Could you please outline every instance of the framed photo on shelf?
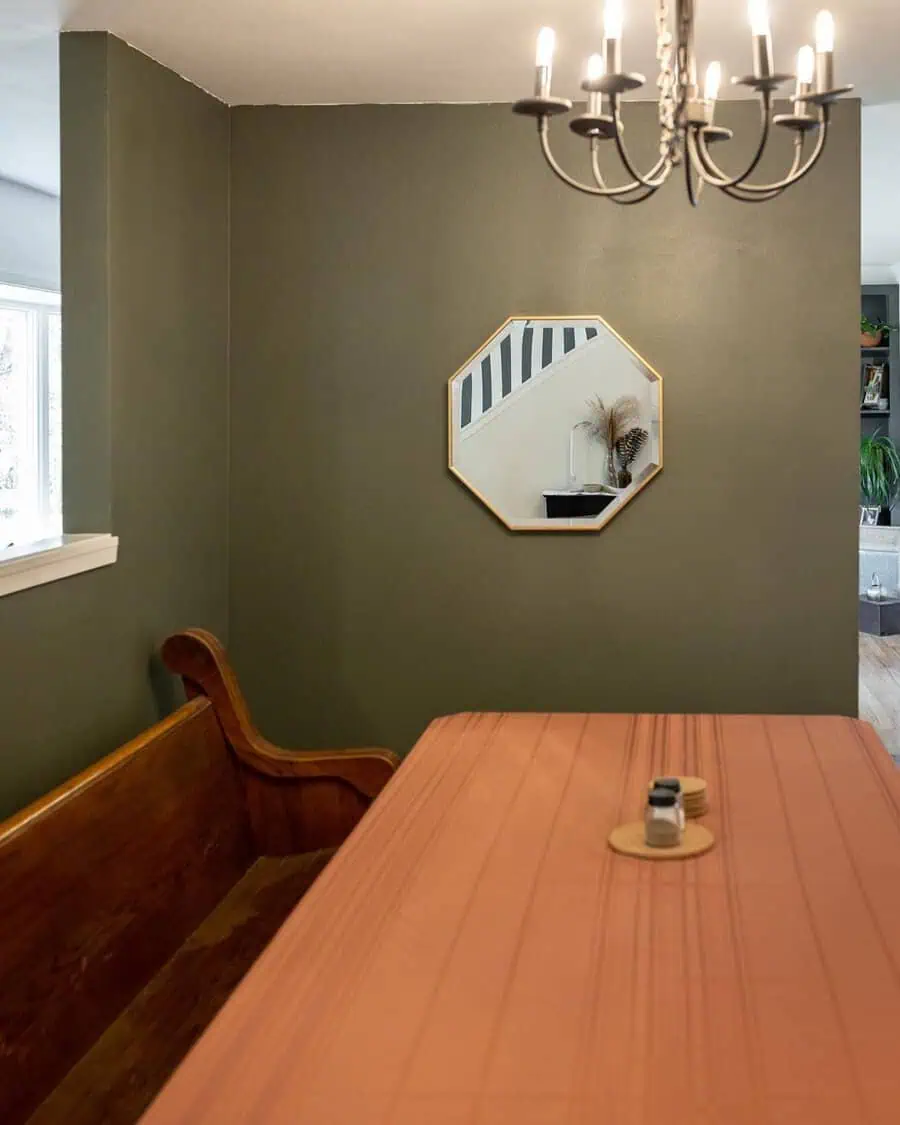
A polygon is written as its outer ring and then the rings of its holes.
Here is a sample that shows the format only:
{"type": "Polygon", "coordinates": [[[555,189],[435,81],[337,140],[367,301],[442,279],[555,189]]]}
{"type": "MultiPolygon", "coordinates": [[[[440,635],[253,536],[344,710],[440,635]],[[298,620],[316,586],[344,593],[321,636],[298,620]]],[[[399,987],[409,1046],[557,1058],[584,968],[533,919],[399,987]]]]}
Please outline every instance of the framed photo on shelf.
{"type": "Polygon", "coordinates": [[[860,509],[860,526],[878,526],[879,507],[863,506],[860,509]]]}
{"type": "Polygon", "coordinates": [[[885,383],[885,365],[872,365],[865,366],[864,375],[863,393],[861,405],[862,409],[878,409],[879,400],[883,398],[883,391],[885,383]]]}

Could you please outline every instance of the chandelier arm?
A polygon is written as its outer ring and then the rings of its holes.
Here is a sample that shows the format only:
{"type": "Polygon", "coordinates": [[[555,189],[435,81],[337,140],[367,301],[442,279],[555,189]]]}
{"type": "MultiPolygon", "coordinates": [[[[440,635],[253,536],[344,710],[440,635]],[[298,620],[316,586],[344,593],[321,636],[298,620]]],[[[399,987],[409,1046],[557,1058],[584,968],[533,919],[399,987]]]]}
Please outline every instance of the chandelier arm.
{"type": "Polygon", "coordinates": [[[657,191],[659,187],[646,188],[637,181],[614,188],[609,188],[605,182],[599,166],[599,139],[591,137],[591,167],[594,179],[598,186],[607,194],[607,198],[625,205],[642,201],[648,198],[657,191]],[[629,199],[624,197],[633,192],[640,192],[641,194],[629,199]]]}
{"type": "Polygon", "coordinates": [[[702,166],[710,178],[708,182],[723,189],[739,187],[741,191],[760,197],[793,185],[806,176],[817,163],[825,148],[829,129],[830,116],[828,106],[821,106],[819,115],[820,127],[816,146],[802,167],[798,167],[803,144],[795,146],[795,160],[787,176],[777,182],[763,185],[747,184],[733,185],[729,183],[722,183],[722,173],[710,156],[701,131],[689,135],[689,143],[693,143],[693,150],[697,155],[702,166]]]}
{"type": "Polygon", "coordinates": [[[774,187],[771,192],[754,194],[747,191],[747,185],[742,185],[737,188],[725,188],[721,189],[728,197],[744,202],[765,202],[776,198],[783,194],[792,183],[794,177],[801,166],[805,140],[805,134],[799,133],[794,140],[794,157],[784,185],[779,187],[774,187]]]}
{"type": "MultiPolygon", "coordinates": [[[[789,183],[783,187],[772,187],[770,191],[760,192],[748,191],[747,186],[735,187],[722,187],[703,170],[701,159],[695,148],[695,139],[692,134],[687,136],[688,153],[688,160],[696,161],[695,169],[701,178],[701,183],[706,183],[717,188],[730,199],[736,199],[745,204],[766,203],[770,199],[776,199],[786,191],[789,183]]],[[[789,178],[799,168],[803,149],[803,137],[800,133],[794,142],[794,157],[789,178]]]]}
{"type": "MultiPolygon", "coordinates": [[[[591,169],[594,180],[599,189],[606,191],[609,187],[605,182],[599,166],[599,141],[597,137],[591,137],[590,142],[591,169]]],[[[635,182],[634,187],[640,187],[635,182]]]]}
{"type": "MultiPolygon", "coordinates": [[[[766,202],[775,199],[784,193],[789,185],[781,187],[776,187],[764,193],[750,193],[743,187],[721,187],[717,189],[730,198],[738,201],[751,203],[758,202],[766,202]]],[[[710,179],[706,179],[702,182],[710,183],[710,179]]]]}
{"type": "Polygon", "coordinates": [[[610,197],[612,202],[622,206],[627,206],[643,202],[653,196],[660,188],[643,188],[641,194],[626,198],[615,196],[610,197]]]}
{"type": "Polygon", "coordinates": [[[640,188],[641,184],[637,183],[616,188],[602,188],[581,183],[568,174],[559,164],[552,153],[549,141],[549,126],[546,117],[540,119],[538,127],[541,150],[548,165],[557,177],[569,186],[581,192],[595,197],[612,198],[628,194],[640,188]]]}
{"type": "Polygon", "coordinates": [[[548,166],[559,179],[569,186],[585,194],[600,197],[608,195],[610,190],[598,187],[584,184],[570,176],[558,163],[552,153],[549,142],[549,126],[547,116],[542,116],[538,122],[538,128],[541,150],[548,166]]]}
{"type": "MultiPolygon", "coordinates": [[[[743,174],[731,178],[709,159],[709,166],[715,169],[716,180],[711,179],[707,181],[720,188],[740,186],[755,172],[764,154],[770,136],[771,120],[771,91],[762,91],[760,102],[762,124],[760,139],[756,150],[751,162],[743,174]]],[[[708,157],[708,148],[705,153],[708,157]]]]}
{"type": "Polygon", "coordinates": [[[777,198],[783,194],[790,185],[776,189],[764,194],[748,195],[742,192],[740,188],[722,188],[721,191],[730,198],[739,201],[747,203],[757,203],[766,202],[777,198]]]}
{"type": "Polygon", "coordinates": [[[784,185],[770,185],[768,189],[762,192],[756,192],[750,184],[737,187],[727,184],[723,185],[704,168],[703,161],[705,153],[699,153],[697,146],[697,139],[693,132],[688,135],[688,158],[695,163],[695,169],[703,182],[715,187],[731,198],[748,202],[772,200],[784,192],[791,182],[791,178],[800,166],[803,149],[803,135],[799,133],[794,142],[794,158],[784,185]]]}
{"type": "Polygon", "coordinates": [[[630,158],[622,137],[622,122],[617,97],[613,96],[611,100],[611,105],[614,122],[614,138],[620,158],[627,171],[639,185],[648,188],[658,188],[668,179],[672,165],[670,152],[660,158],[647,176],[642,176],[636,169],[630,158]]]}
{"type": "Polygon", "coordinates": [[[699,204],[700,191],[704,182],[702,176],[699,179],[699,184],[695,187],[693,162],[690,158],[689,153],[684,160],[685,176],[685,181],[689,203],[693,208],[697,208],[699,204]]]}
{"type": "MultiPolygon", "coordinates": [[[[801,166],[803,144],[795,142],[795,156],[787,175],[779,181],[764,185],[743,184],[736,188],[724,187],[720,189],[728,193],[732,191],[741,192],[750,197],[757,197],[763,200],[792,186],[809,174],[817,163],[824,149],[828,129],[824,125],[814,150],[801,166]]],[[[708,155],[704,148],[702,152],[703,157],[708,155]]]]}

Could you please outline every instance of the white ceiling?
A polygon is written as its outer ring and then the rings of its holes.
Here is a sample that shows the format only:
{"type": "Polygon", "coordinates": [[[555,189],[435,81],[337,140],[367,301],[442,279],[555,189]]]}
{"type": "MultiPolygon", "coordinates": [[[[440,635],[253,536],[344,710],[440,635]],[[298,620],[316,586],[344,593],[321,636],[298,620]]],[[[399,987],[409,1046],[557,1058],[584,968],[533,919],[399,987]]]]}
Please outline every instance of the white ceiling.
{"type": "MultiPolygon", "coordinates": [[[[0,0],[0,175],[58,192],[58,28],[109,30],[231,104],[454,101],[507,101],[530,91],[534,35],[541,22],[556,26],[559,41],[554,86],[558,93],[576,94],[582,61],[600,42],[599,0],[327,0],[0,0]]],[[[868,103],[900,101],[900,2],[896,0],[830,0],[837,20],[838,79],[853,82],[868,103]]],[[[698,0],[698,51],[702,59],[719,57],[731,74],[749,69],[750,40],[744,0],[698,0]]],[[[809,37],[817,0],[770,0],[777,66],[790,69],[794,49],[809,37]]],[[[886,186],[869,188],[867,198],[892,214],[896,182],[892,152],[899,149],[896,114],[879,142],[867,145],[867,177],[886,186]]],[[[653,0],[626,0],[625,64],[649,74],[653,72],[653,0]]],[[[881,221],[868,222],[867,237],[883,242],[881,221]]],[[[870,249],[881,259],[894,249],[870,249]]]]}
{"type": "Polygon", "coordinates": [[[18,181],[54,194],[58,192],[59,172],[58,51],[57,42],[60,14],[57,0],[0,0],[0,176],[18,181]]]}
{"type": "MultiPolygon", "coordinates": [[[[510,101],[531,91],[534,34],[543,22],[557,28],[559,93],[576,93],[584,58],[600,45],[600,0],[271,0],[73,0],[66,15],[70,28],[108,29],[231,104],[454,101],[510,101]]],[[[856,82],[867,101],[900,99],[900,4],[895,0],[830,0],[837,20],[839,78],[856,82]]],[[[750,41],[746,0],[698,0],[698,50],[704,58],[719,57],[730,75],[750,70],[750,41]]],[[[815,12],[822,0],[770,0],[777,66],[790,71],[797,47],[811,39],[815,12]]],[[[626,0],[625,60],[629,69],[653,72],[654,0],[626,0]]]]}

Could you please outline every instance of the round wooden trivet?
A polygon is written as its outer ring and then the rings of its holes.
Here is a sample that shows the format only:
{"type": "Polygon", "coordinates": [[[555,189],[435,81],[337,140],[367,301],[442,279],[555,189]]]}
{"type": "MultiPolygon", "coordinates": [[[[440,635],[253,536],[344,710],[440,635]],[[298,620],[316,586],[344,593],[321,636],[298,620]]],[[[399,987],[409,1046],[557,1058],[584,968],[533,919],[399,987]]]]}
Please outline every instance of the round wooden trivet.
{"type": "Polygon", "coordinates": [[[674,847],[662,848],[648,846],[645,841],[645,828],[643,820],[618,826],[613,830],[608,839],[609,846],[618,853],[644,859],[660,860],[683,859],[703,854],[712,848],[715,841],[713,834],[703,826],[691,823],[685,826],[681,844],[674,847]]]}

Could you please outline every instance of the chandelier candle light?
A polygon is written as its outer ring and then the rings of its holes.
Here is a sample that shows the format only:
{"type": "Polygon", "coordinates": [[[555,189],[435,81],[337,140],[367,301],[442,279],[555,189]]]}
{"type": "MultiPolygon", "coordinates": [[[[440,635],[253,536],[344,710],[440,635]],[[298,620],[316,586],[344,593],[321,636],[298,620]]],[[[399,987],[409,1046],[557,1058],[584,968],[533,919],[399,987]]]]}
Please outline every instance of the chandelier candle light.
{"type": "Polygon", "coordinates": [[[690,204],[697,206],[704,183],[717,188],[730,197],[747,202],[762,202],[775,198],[810,172],[824,152],[833,102],[852,90],[852,86],[834,87],[834,21],[829,11],[819,12],[815,22],[815,46],[802,46],[797,57],[796,76],[775,72],[767,0],[750,0],[749,13],[752,41],[753,74],[732,80],[758,95],[762,118],[760,139],[750,163],[741,175],[729,176],[710,155],[710,144],[731,140],[733,132],[713,123],[722,80],[722,66],[716,60],[708,65],[701,95],[694,45],[695,0],[675,0],[674,35],[670,29],[669,0],[656,0],[658,85],[659,158],[645,174],[638,171],[624,143],[621,110],[623,95],[644,86],[644,76],[623,70],[624,0],[605,0],[602,54],[590,55],[581,87],[588,95],[586,111],[570,120],[570,129],[589,141],[592,182],[584,183],[567,174],[553,156],[549,140],[549,118],[572,110],[572,101],[551,95],[552,66],[556,37],[552,28],[541,28],[537,42],[534,96],[514,103],[514,112],[536,118],[541,149],[550,168],[565,184],[581,192],[623,204],[639,203],[653,195],[669,178],[674,169],[682,167],[690,204]],[[768,183],[749,182],[764,156],[773,125],[794,133],[793,164],[782,179],[768,183]],[[625,184],[608,186],[598,164],[601,144],[612,139],[626,174],[625,184]],[[773,98],[780,85],[795,80],[792,113],[773,114],[773,98]],[[815,136],[807,153],[807,139],[815,136]]]}

